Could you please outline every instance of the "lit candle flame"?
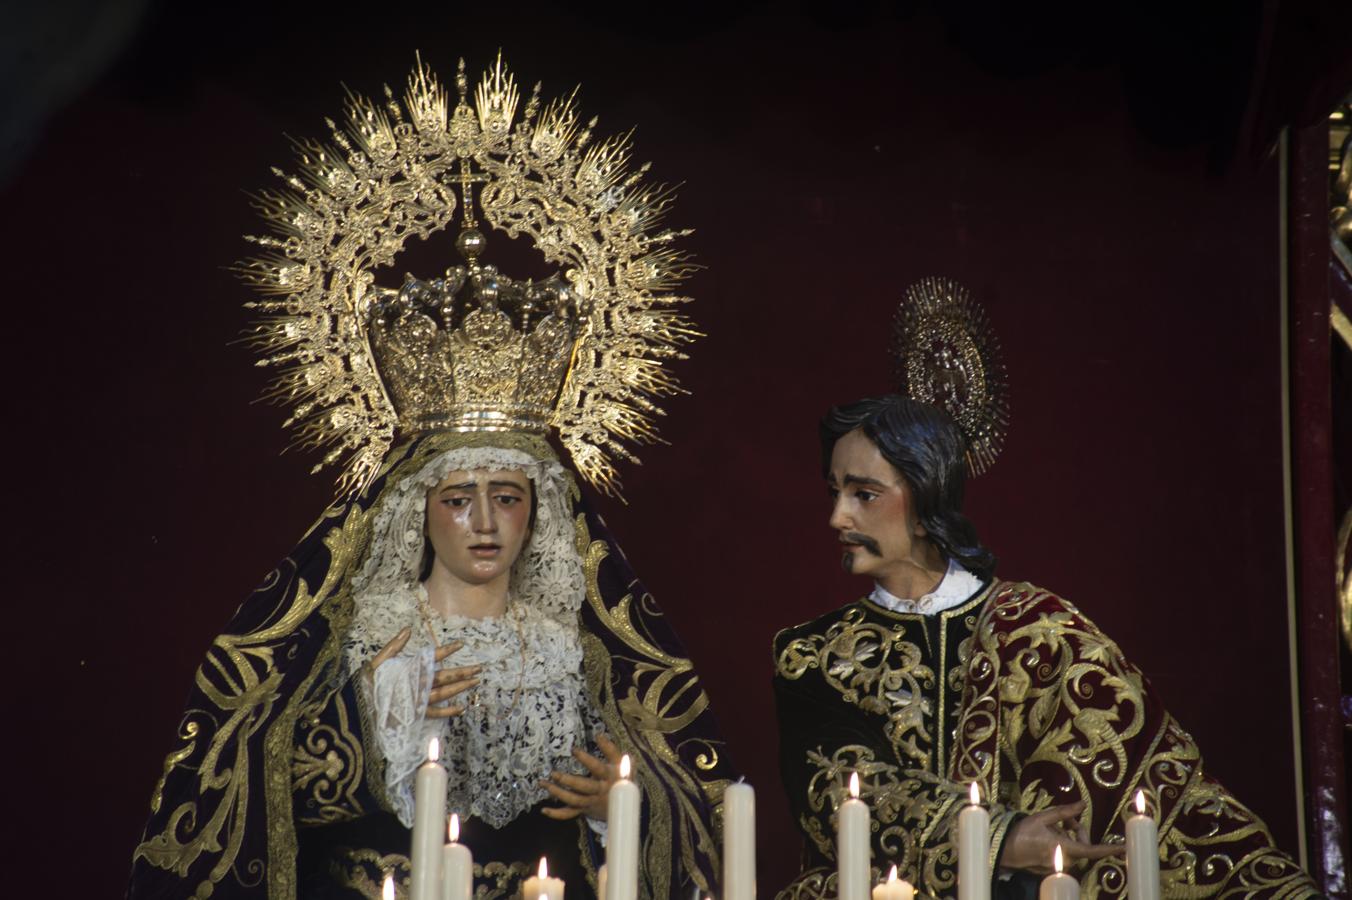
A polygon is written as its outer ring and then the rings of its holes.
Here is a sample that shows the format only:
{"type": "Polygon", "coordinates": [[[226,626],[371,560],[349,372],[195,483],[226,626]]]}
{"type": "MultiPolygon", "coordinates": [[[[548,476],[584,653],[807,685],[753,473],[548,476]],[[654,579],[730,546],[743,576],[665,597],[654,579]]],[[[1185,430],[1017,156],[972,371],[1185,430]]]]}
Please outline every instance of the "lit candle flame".
{"type": "Polygon", "coordinates": [[[971,805],[976,806],[980,805],[980,796],[977,784],[976,782],[972,782],[970,786],[970,799],[971,805]]]}
{"type": "Polygon", "coordinates": [[[619,777],[622,779],[627,779],[630,777],[631,767],[630,755],[626,754],[622,756],[619,765],[619,777]]]}
{"type": "Polygon", "coordinates": [[[395,887],[392,873],[387,873],[385,877],[382,889],[382,896],[383,900],[395,900],[395,887]]]}
{"type": "Polygon", "coordinates": [[[1143,790],[1138,790],[1135,799],[1135,803],[1138,814],[1144,815],[1146,811],[1146,807],[1145,798],[1143,790]]]}
{"type": "Polygon", "coordinates": [[[460,831],[460,826],[458,814],[452,813],[450,817],[448,829],[449,843],[457,843],[460,831]]]}
{"type": "Polygon", "coordinates": [[[860,795],[860,790],[859,777],[857,772],[851,774],[849,785],[849,791],[852,798],[858,798],[860,795]]]}
{"type": "Polygon", "coordinates": [[[887,880],[888,885],[898,882],[898,870],[896,865],[892,865],[889,872],[887,880]]]}
{"type": "Polygon", "coordinates": [[[1061,845],[1057,844],[1054,853],[1054,868],[1056,873],[1059,874],[1063,872],[1063,857],[1061,845]]]}
{"type": "Polygon", "coordinates": [[[439,738],[434,737],[429,741],[427,759],[431,762],[435,762],[439,759],[440,745],[439,738]]]}
{"type": "Polygon", "coordinates": [[[546,858],[542,856],[538,869],[538,877],[542,880],[548,878],[548,871],[546,858]]]}

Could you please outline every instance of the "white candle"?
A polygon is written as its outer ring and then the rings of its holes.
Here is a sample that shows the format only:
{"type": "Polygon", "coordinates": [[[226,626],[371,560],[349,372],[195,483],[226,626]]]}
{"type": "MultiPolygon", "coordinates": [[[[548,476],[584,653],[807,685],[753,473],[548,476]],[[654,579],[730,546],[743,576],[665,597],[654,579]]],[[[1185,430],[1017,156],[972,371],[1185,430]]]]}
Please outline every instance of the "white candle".
{"type": "Polygon", "coordinates": [[[433,738],[429,745],[427,761],[418,768],[415,778],[414,797],[415,802],[414,823],[412,834],[410,900],[440,900],[442,831],[446,818],[447,772],[439,763],[439,739],[433,738]]]}
{"type": "Polygon", "coordinates": [[[754,900],[756,894],[755,861],[755,792],[751,786],[741,781],[726,787],[723,800],[724,820],[723,862],[724,866],[723,900],[754,900]]]}
{"type": "Polygon", "coordinates": [[[1145,794],[1138,790],[1135,800],[1137,814],[1130,817],[1125,826],[1127,858],[1128,892],[1129,900],[1159,900],[1160,894],[1159,861],[1157,827],[1154,817],[1146,814],[1145,794]]]}
{"type": "Polygon", "coordinates": [[[392,873],[387,872],[382,885],[382,900],[395,900],[396,894],[395,892],[394,877],[392,873]]]}
{"type": "Polygon", "coordinates": [[[859,780],[857,772],[852,774],[849,784],[850,798],[842,803],[837,815],[838,900],[869,900],[870,874],[870,816],[868,807],[859,797],[859,780]]]}
{"type": "Polygon", "coordinates": [[[607,878],[606,893],[601,900],[638,900],[638,867],[640,811],[641,797],[638,785],[629,779],[631,766],[629,755],[624,755],[621,759],[619,770],[620,779],[609,788],[607,819],[607,878]]]}
{"type": "Polygon", "coordinates": [[[976,782],[972,782],[970,789],[970,803],[961,810],[958,821],[958,853],[959,857],[958,890],[958,900],[990,900],[991,876],[989,866],[990,842],[989,826],[990,822],[989,814],[980,804],[980,796],[976,782]]]}
{"type": "Polygon", "coordinates": [[[546,858],[542,857],[539,866],[537,876],[526,879],[522,886],[522,894],[523,900],[564,900],[565,884],[562,879],[549,877],[546,858]]]}
{"type": "Polygon", "coordinates": [[[473,864],[472,855],[468,847],[458,842],[459,834],[459,822],[458,815],[452,813],[448,829],[448,842],[442,849],[442,900],[471,900],[473,892],[473,864]]]}
{"type": "Polygon", "coordinates": [[[605,900],[606,895],[607,875],[607,868],[605,864],[602,864],[597,871],[597,889],[596,896],[601,900],[605,900]]]}
{"type": "Polygon", "coordinates": [[[892,865],[887,880],[883,883],[874,887],[872,891],[872,900],[914,900],[914,888],[908,881],[898,879],[897,865],[892,865]]]}
{"type": "Polygon", "coordinates": [[[1055,872],[1044,879],[1041,884],[1039,891],[1039,900],[1079,900],[1079,885],[1075,879],[1062,871],[1063,867],[1062,847],[1058,844],[1054,853],[1054,864],[1055,872]]]}

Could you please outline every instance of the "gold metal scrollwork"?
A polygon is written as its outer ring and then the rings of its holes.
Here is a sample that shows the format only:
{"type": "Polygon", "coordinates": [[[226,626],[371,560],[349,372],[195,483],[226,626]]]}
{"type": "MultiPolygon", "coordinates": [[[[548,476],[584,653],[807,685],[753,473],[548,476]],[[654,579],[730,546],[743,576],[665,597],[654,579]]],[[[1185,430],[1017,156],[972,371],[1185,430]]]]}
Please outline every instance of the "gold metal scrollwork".
{"type": "Polygon", "coordinates": [[[355,490],[368,483],[402,426],[378,356],[366,315],[381,292],[375,285],[376,270],[391,265],[408,243],[446,229],[459,212],[472,222],[471,180],[482,184],[478,200],[483,223],[511,238],[525,237],[551,266],[563,270],[573,294],[586,301],[585,325],[572,348],[561,391],[546,415],[581,476],[608,494],[617,491],[614,459],[633,457],[624,445],[650,443],[656,436],[657,403],[679,391],[668,364],[700,333],[678,309],[688,299],[672,293],[693,268],[677,244],[689,231],[664,226],[674,190],[645,181],[648,165],[630,167],[633,146],[628,135],[596,140],[570,95],[545,102],[538,89],[521,98],[515,79],[499,58],[471,94],[462,61],[451,92],[419,59],[402,97],[390,91],[383,102],[350,93],[342,125],[331,121],[327,140],[298,139],[296,172],[275,171],[284,184],[259,193],[255,203],[270,233],[249,238],[260,250],[238,270],[261,295],[250,305],[262,314],[254,335],[264,364],[278,372],[274,397],[296,407],[291,420],[301,444],[327,450],[321,467],[342,461],[341,491],[355,490]]]}

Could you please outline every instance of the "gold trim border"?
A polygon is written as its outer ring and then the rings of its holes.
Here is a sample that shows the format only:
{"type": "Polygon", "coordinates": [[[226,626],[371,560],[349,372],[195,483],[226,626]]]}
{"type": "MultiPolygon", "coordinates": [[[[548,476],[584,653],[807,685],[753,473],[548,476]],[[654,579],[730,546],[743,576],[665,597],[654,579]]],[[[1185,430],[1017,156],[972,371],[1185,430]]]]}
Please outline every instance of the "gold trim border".
{"type": "Polygon", "coordinates": [[[1290,277],[1289,233],[1290,194],[1289,179],[1290,153],[1288,128],[1279,134],[1278,153],[1278,218],[1281,447],[1285,573],[1288,636],[1289,696],[1291,708],[1291,730],[1299,860],[1301,867],[1309,871],[1306,821],[1303,747],[1301,727],[1297,630],[1297,599],[1295,579],[1295,551],[1292,446],[1291,441],[1292,415],[1290,398],[1291,378],[1289,281],[1290,277]]]}

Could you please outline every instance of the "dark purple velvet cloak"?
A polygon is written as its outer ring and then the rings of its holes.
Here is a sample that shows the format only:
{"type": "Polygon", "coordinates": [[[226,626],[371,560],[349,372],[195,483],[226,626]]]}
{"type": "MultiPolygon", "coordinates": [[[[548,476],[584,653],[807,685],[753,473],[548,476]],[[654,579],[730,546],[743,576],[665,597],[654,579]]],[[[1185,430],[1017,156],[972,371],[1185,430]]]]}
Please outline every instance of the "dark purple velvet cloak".
{"type": "MultiPolygon", "coordinates": [[[[422,467],[433,455],[456,446],[510,446],[539,455],[552,452],[542,439],[520,435],[436,433],[392,449],[376,480],[354,500],[331,508],[241,607],[207,652],[151,800],[151,816],[135,852],[128,896],[134,900],[370,896],[370,879],[386,868],[400,870],[409,835],[383,806],[379,764],[362,740],[362,713],[352,688],[340,676],[341,638],[352,616],[351,578],[366,554],[373,510],[382,491],[422,467]],[[341,862],[324,857],[337,844],[377,835],[387,844],[341,862]],[[312,840],[313,836],[342,833],[343,841],[312,840]]],[[[578,547],[586,568],[587,598],[579,613],[587,689],[610,734],[633,758],[644,795],[639,894],[646,898],[685,897],[693,888],[716,895],[720,871],[715,825],[723,788],[734,777],[698,677],[658,606],[636,577],[604,525],[575,490],[573,500],[578,547]]],[[[501,835],[466,836],[481,868],[475,888],[493,897],[513,893],[531,853],[569,843],[578,851],[563,867],[572,875],[569,897],[591,895],[601,851],[582,818],[559,825],[531,811],[504,828],[501,835]]]]}

